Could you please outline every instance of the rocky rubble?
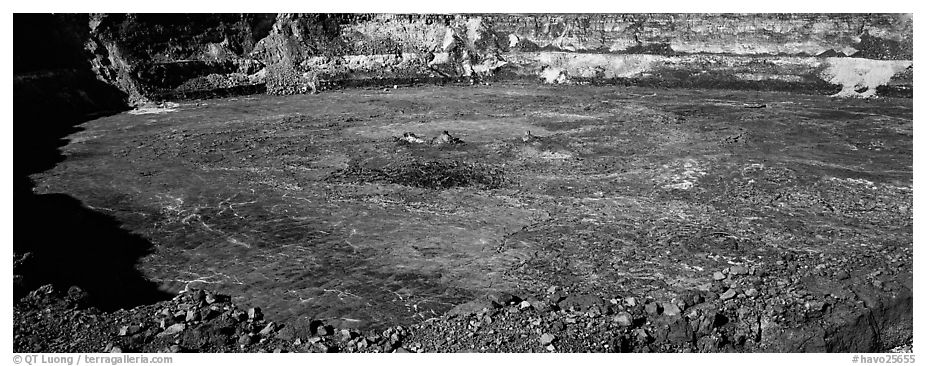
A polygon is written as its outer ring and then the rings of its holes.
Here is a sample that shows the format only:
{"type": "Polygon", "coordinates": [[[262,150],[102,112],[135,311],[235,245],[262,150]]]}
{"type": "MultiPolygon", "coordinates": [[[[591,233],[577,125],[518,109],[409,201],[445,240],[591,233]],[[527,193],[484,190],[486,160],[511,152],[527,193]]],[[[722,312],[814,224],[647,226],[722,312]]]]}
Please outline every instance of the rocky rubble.
{"type": "Polygon", "coordinates": [[[202,290],[192,290],[178,295],[172,300],[109,313],[85,305],[79,288],[73,287],[66,293],[60,293],[49,284],[28,294],[15,305],[15,352],[162,352],[166,353],[187,352],[379,352],[398,351],[409,330],[400,326],[377,333],[369,332],[365,335],[354,329],[336,329],[318,320],[280,324],[265,320],[260,308],[242,309],[229,302],[229,297],[202,290]]]}
{"type": "MultiPolygon", "coordinates": [[[[545,291],[519,295],[500,293],[459,305],[443,316],[416,324],[378,329],[337,329],[320,319],[303,318],[281,324],[264,318],[260,308],[239,309],[228,297],[197,288],[183,293],[168,301],[107,313],[86,305],[87,294],[75,286],[63,294],[48,284],[31,292],[14,306],[14,347],[16,352],[369,352],[655,352],[852,351],[871,352],[910,344],[912,332],[891,333],[891,327],[868,322],[864,326],[879,328],[874,338],[856,325],[857,319],[866,319],[865,312],[854,309],[856,293],[830,294],[820,298],[801,287],[766,283],[771,269],[734,266],[724,270],[725,278],[715,279],[709,288],[691,290],[670,299],[628,295],[606,298],[574,288],[551,287],[545,291]]],[[[875,318],[891,317],[897,311],[904,312],[911,299],[909,292],[896,291],[888,296],[869,294],[858,303],[872,304],[864,309],[875,318]],[[893,305],[886,301],[900,298],[893,305]],[[873,301],[882,301],[879,309],[873,301]]],[[[890,292],[896,284],[882,284],[880,288],[890,292]]]]}

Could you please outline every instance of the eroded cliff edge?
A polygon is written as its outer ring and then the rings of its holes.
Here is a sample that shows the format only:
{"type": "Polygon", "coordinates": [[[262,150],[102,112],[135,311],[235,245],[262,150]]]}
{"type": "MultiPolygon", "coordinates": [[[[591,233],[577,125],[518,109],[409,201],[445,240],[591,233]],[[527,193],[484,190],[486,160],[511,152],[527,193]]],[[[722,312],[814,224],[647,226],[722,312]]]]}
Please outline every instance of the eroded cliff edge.
{"type": "Polygon", "coordinates": [[[803,91],[851,96],[912,95],[912,17],[904,14],[679,14],[507,15],[283,14],[98,14],[59,18],[60,26],[76,29],[74,42],[81,44],[96,76],[126,93],[128,104],[216,95],[260,93],[293,94],[346,85],[465,81],[480,82],[496,79],[529,78],[555,83],[581,82],[803,91]]]}

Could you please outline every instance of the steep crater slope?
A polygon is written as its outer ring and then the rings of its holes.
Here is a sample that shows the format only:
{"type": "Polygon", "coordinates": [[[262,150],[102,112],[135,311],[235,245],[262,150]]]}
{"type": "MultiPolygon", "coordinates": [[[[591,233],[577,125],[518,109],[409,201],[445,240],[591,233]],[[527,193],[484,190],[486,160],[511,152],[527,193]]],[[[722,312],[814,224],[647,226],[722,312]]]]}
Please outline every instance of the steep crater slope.
{"type": "Polygon", "coordinates": [[[595,83],[799,91],[833,94],[840,96],[912,95],[912,17],[902,14],[612,14],[531,15],[467,14],[448,15],[320,14],[103,14],[90,16],[87,48],[92,54],[97,74],[133,97],[133,102],[170,100],[252,93],[288,94],[307,93],[344,86],[458,82],[479,83],[502,79],[527,79],[558,83],[595,83]]]}

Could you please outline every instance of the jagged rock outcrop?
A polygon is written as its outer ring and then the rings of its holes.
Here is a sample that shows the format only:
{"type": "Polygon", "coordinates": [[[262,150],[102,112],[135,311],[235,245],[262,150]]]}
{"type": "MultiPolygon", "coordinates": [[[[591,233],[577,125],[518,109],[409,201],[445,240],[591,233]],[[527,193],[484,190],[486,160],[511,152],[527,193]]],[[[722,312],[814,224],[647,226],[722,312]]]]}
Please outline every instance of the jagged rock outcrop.
{"type": "Polygon", "coordinates": [[[537,78],[557,83],[576,81],[731,87],[805,89],[843,96],[873,96],[879,87],[890,86],[908,90],[913,81],[904,74],[912,65],[912,19],[904,14],[716,14],[470,15],[312,14],[241,15],[93,15],[87,49],[92,50],[94,69],[101,78],[127,92],[134,104],[147,98],[168,99],[227,93],[265,92],[276,94],[307,93],[334,86],[434,79],[474,81],[496,77],[537,78]],[[844,54],[864,61],[842,61],[844,54]]]}
{"type": "Polygon", "coordinates": [[[574,14],[507,15],[499,14],[402,15],[386,14],[97,14],[88,16],[55,15],[51,28],[62,30],[83,45],[83,51],[70,58],[85,58],[97,78],[125,92],[127,104],[136,105],[158,100],[266,92],[276,94],[306,93],[341,85],[386,84],[435,79],[476,81],[495,77],[541,79],[559,83],[575,81],[743,88],[803,89],[843,96],[873,97],[879,88],[909,94],[912,83],[912,18],[905,14],[574,14]]]}

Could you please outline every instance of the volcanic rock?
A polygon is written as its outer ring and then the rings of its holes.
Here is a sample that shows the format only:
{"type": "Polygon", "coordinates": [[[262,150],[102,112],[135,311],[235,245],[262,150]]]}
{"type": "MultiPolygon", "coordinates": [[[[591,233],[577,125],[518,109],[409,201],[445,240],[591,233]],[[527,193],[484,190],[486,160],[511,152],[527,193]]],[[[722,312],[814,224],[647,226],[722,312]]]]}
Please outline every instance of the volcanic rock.
{"type": "Polygon", "coordinates": [[[681,312],[681,310],[676,304],[669,302],[663,304],[663,314],[670,317],[678,316],[681,312]]]}
{"type": "Polygon", "coordinates": [[[186,326],[182,323],[178,323],[172,325],[168,327],[163,331],[156,336],[161,337],[173,335],[181,332],[185,330],[186,326]]]}
{"type": "Polygon", "coordinates": [[[257,320],[261,320],[263,317],[261,310],[259,307],[253,307],[248,310],[247,316],[248,314],[248,319],[253,321],[257,320]]]}
{"type": "Polygon", "coordinates": [[[555,336],[552,335],[548,333],[545,333],[541,335],[540,340],[541,345],[545,346],[549,345],[555,340],[555,336]]]}
{"type": "Polygon", "coordinates": [[[727,300],[732,298],[736,296],[736,291],[733,289],[728,289],[728,290],[721,294],[720,297],[721,300],[727,300]]]}

